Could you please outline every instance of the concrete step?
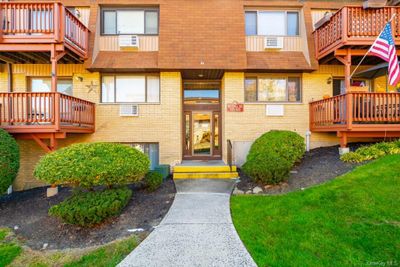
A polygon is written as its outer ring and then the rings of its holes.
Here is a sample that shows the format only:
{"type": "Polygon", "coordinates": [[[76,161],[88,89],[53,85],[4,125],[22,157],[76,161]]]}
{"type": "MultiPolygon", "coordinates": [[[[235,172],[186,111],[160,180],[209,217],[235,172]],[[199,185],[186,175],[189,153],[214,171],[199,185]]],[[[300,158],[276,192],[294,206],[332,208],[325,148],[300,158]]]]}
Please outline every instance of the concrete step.
{"type": "Polygon", "coordinates": [[[234,171],[235,172],[174,172],[173,175],[173,179],[231,179],[238,178],[239,176],[238,172],[234,171]]]}
{"type": "Polygon", "coordinates": [[[232,166],[232,170],[229,166],[225,165],[217,166],[191,166],[183,165],[179,165],[174,167],[174,170],[173,168],[174,173],[207,173],[226,172],[236,172],[237,170],[236,166],[232,166]]]}

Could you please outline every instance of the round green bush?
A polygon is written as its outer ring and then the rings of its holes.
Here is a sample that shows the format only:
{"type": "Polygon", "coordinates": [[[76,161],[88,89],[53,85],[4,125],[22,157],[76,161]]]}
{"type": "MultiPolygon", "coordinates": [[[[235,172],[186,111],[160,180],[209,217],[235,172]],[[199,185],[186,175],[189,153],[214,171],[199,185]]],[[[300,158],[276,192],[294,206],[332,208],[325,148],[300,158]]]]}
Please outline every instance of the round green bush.
{"type": "Polygon", "coordinates": [[[274,130],[266,133],[259,137],[251,146],[246,162],[242,167],[243,171],[255,181],[267,184],[276,184],[287,179],[290,171],[294,164],[301,159],[305,152],[305,147],[304,138],[295,132],[287,131],[278,131],[274,130]]]}
{"type": "Polygon", "coordinates": [[[39,179],[51,184],[60,184],[90,188],[101,185],[105,185],[109,186],[133,183],[141,180],[148,171],[150,163],[149,159],[146,155],[134,148],[122,144],[110,143],[83,143],[76,144],[60,149],[41,158],[34,171],[34,176],[39,179]]]}
{"type": "Polygon", "coordinates": [[[2,129],[0,129],[0,195],[6,192],[8,187],[12,184],[16,177],[19,169],[19,164],[20,159],[19,146],[15,140],[12,136],[2,129]]]}
{"type": "Polygon", "coordinates": [[[74,194],[73,195],[57,205],[52,206],[49,210],[49,215],[60,218],[64,223],[79,225],[85,227],[90,227],[100,223],[106,219],[120,214],[122,210],[128,203],[132,195],[132,191],[126,187],[108,190],[101,191],[85,192],[81,191],[74,194]]]}
{"type": "Polygon", "coordinates": [[[163,178],[161,174],[157,172],[153,171],[149,171],[145,176],[143,180],[147,189],[147,190],[152,192],[158,189],[161,185],[163,181],[163,178]]]}

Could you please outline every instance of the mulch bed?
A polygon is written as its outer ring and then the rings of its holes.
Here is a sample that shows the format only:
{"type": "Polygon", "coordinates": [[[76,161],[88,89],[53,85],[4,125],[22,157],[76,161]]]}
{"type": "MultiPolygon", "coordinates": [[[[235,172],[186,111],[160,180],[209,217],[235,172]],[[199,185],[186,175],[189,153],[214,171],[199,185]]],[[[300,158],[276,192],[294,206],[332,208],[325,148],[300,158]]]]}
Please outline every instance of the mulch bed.
{"type": "Polygon", "coordinates": [[[17,236],[33,249],[42,249],[44,244],[48,244],[47,249],[83,248],[91,246],[101,245],[132,234],[128,229],[142,228],[145,230],[140,235],[145,235],[152,231],[153,227],[158,225],[169,209],[173,201],[175,194],[175,187],[173,181],[169,178],[157,191],[150,193],[137,187],[131,186],[133,190],[133,196],[129,203],[125,208],[120,216],[109,220],[93,228],[84,228],[65,224],[53,217],[47,215],[49,207],[62,201],[71,194],[71,189],[67,188],[61,188],[58,195],[50,198],[46,198],[46,188],[38,188],[21,192],[15,192],[11,195],[0,198],[0,227],[8,227],[13,229],[17,236]]]}
{"type": "MultiPolygon", "coordinates": [[[[274,186],[262,186],[255,183],[247,176],[243,172],[239,171],[240,175],[240,181],[237,185],[237,189],[247,192],[258,186],[262,188],[265,194],[281,194],[305,188],[325,182],[350,171],[359,164],[352,164],[341,161],[338,152],[338,146],[333,146],[331,147],[325,147],[313,149],[306,153],[300,163],[294,167],[287,182],[282,183],[274,186]]],[[[349,144],[352,151],[361,145],[360,143],[349,144]]]]}

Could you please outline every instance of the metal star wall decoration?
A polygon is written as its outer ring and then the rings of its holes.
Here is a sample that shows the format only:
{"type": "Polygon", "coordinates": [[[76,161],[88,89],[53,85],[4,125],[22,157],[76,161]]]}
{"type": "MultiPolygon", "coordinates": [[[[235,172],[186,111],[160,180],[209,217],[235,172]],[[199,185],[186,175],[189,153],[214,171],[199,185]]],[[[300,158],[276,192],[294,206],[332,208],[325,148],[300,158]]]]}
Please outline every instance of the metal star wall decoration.
{"type": "Polygon", "coordinates": [[[91,93],[92,92],[97,93],[97,89],[96,91],[97,86],[92,80],[90,84],[91,85],[86,85],[86,86],[88,89],[87,93],[91,93]]]}

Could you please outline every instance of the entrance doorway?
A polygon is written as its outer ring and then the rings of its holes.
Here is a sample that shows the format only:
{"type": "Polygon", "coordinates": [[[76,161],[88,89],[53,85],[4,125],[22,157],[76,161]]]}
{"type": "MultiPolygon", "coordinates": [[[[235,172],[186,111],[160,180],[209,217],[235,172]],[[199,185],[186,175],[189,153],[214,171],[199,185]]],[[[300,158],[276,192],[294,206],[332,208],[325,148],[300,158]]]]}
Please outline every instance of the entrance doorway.
{"type": "Polygon", "coordinates": [[[183,84],[183,131],[183,159],[221,159],[222,155],[221,151],[221,112],[220,89],[220,81],[185,81],[183,84]]]}

